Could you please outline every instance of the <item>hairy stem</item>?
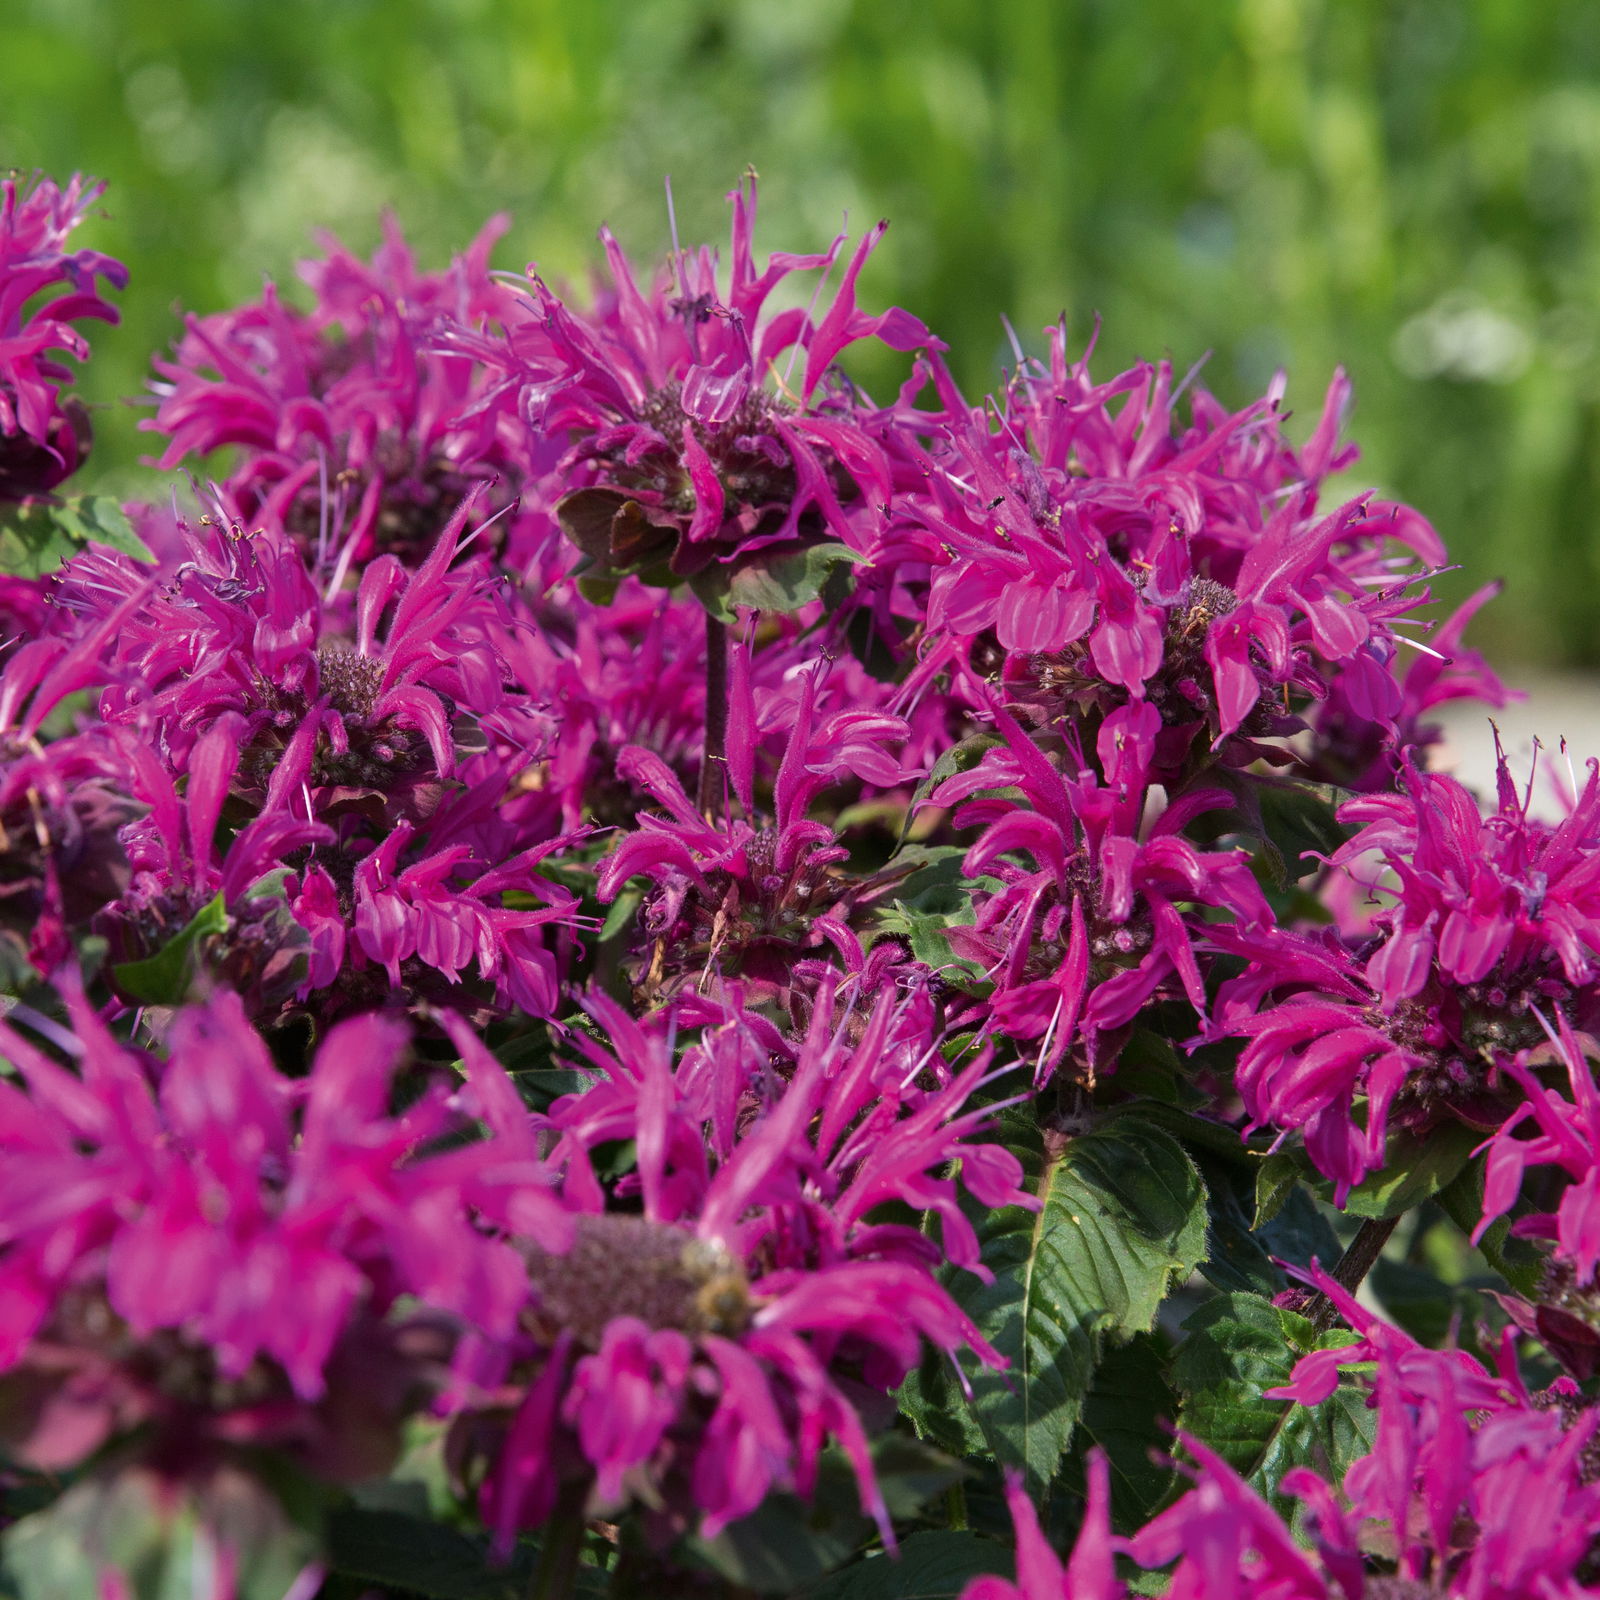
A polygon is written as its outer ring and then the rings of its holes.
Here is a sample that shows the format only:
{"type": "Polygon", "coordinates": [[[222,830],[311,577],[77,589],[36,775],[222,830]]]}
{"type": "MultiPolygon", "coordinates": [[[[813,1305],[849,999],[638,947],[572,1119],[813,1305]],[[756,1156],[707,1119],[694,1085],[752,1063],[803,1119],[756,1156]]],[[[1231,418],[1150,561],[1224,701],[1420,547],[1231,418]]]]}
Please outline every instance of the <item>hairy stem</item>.
{"type": "MultiPolygon", "coordinates": [[[[1353,1295],[1378,1259],[1400,1220],[1398,1216],[1384,1219],[1369,1219],[1364,1222],[1330,1274],[1339,1285],[1353,1295]]],[[[1320,1332],[1331,1327],[1337,1316],[1336,1308],[1326,1296],[1318,1295],[1309,1312],[1312,1323],[1320,1332]]]]}
{"type": "Polygon", "coordinates": [[[708,821],[715,821],[722,808],[728,710],[728,634],[726,625],[707,612],[706,618],[706,690],[704,747],[698,787],[697,806],[708,821]]]}

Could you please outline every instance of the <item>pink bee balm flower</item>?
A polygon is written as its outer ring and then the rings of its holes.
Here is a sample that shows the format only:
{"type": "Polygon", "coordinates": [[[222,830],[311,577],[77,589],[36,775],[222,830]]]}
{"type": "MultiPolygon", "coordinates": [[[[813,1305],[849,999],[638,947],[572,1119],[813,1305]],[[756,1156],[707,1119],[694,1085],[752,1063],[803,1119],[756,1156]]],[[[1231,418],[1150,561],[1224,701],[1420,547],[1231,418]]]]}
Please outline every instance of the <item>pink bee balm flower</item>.
{"type": "MultiPolygon", "coordinates": [[[[503,1543],[520,1527],[537,1525],[573,1490],[604,1508],[641,1496],[676,1527],[696,1517],[708,1534],[749,1512],[775,1487],[809,1491],[824,1439],[835,1436],[857,1469],[863,1505],[891,1536],[855,1396],[896,1387],[929,1344],[950,1353],[965,1344],[990,1363],[1001,1363],[933,1276],[941,1258],[983,1270],[949,1170],[958,1159],[962,1184],[984,1204],[1036,1204],[1019,1187],[1021,1168],[1006,1149],[971,1139],[990,1114],[962,1110],[987,1068],[981,1058],[941,1089],[921,1090],[899,1068],[892,1003],[879,1003],[858,1042],[831,1028],[828,1004],[791,1060],[772,1070],[773,1026],[738,1009],[696,1002],[686,1014],[710,1024],[675,1062],[671,1007],[640,1022],[598,997],[589,1005],[611,1048],[577,1038],[601,1075],[589,1089],[552,1105],[544,1132],[577,1218],[576,1244],[563,1254],[531,1241],[527,1250],[531,1296],[522,1335],[464,1373],[503,1416],[483,1513],[503,1543]],[[592,1167],[593,1152],[622,1137],[636,1140],[637,1165],[615,1191],[629,1210],[610,1210],[592,1167]],[[942,1223],[944,1250],[918,1228],[870,1219],[896,1200],[934,1211],[942,1223]]],[[[445,1023],[468,1062],[482,1058],[482,1046],[462,1022],[445,1023]]],[[[464,1436],[489,1439],[481,1416],[464,1436]]]]}
{"type": "MultiPolygon", "coordinates": [[[[396,1300],[413,1296],[453,1328],[506,1337],[523,1296],[523,1269],[514,1251],[479,1220],[536,1231],[558,1248],[571,1234],[564,1212],[532,1154],[493,1139],[436,1148],[463,1126],[462,1114],[435,1088],[393,1117],[387,1103],[407,1031],[394,1019],[371,1016],[340,1023],[325,1036],[305,1081],[283,1079],[233,994],[175,1013],[160,1058],[115,1041],[67,971],[61,980],[75,1032],[52,1038],[75,1057],[72,1072],[8,1024],[0,1023],[0,1051],[17,1076],[0,1081],[0,1367],[31,1396],[25,1457],[69,1466],[126,1425],[150,1419],[184,1437],[318,1436],[338,1456],[336,1378],[362,1387],[360,1348],[369,1344],[375,1377],[394,1390],[396,1300]]],[[[494,1089],[481,1062],[469,1101],[494,1089]]],[[[419,1366],[396,1392],[414,1390],[427,1369],[419,1366]]]]}
{"type": "Polygon", "coordinates": [[[26,184],[11,176],[0,181],[0,504],[53,490],[77,469],[90,444],[89,414],[80,401],[60,398],[59,387],[71,381],[71,371],[56,357],[63,352],[81,361],[89,355],[87,342],[73,324],[86,319],[118,322],[118,313],[97,287],[97,280],[119,289],[126,286],[127,270],[121,263],[93,250],[68,251],[66,243],[104,187],[75,177],[64,188],[43,177],[26,184]]]}
{"type": "Polygon", "coordinates": [[[1271,915],[1243,852],[1201,852],[1180,835],[1184,824],[1206,809],[1229,802],[1221,791],[1192,790],[1165,810],[1146,831],[1144,817],[1160,720],[1153,707],[1143,704],[1114,710],[1101,726],[1097,752],[1104,777],[1082,758],[1076,775],[1064,775],[1005,711],[995,713],[1006,741],[967,773],[947,781],[931,798],[941,806],[967,800],[954,819],[958,826],[985,826],[963,864],[968,877],[998,879],[1001,887],[975,894],[976,925],[948,931],[956,953],[979,962],[997,982],[990,1008],[998,1027],[1017,1038],[1041,1040],[1038,1068],[1041,1079],[1073,1053],[1093,1071],[1140,1012],[1158,995],[1183,995],[1203,1017],[1206,1001],[1196,948],[1201,936],[1182,908],[1191,903],[1217,907],[1252,925],[1267,925],[1271,915]],[[1009,797],[966,799],[979,791],[1015,788],[1028,802],[1026,810],[1009,797]]]}
{"type": "Polygon", "coordinates": [[[190,316],[172,360],[157,360],[159,407],[143,426],[168,437],[162,467],[233,445],[238,456],[225,486],[243,521],[280,523],[319,568],[390,553],[412,566],[426,557],[463,498],[490,479],[521,476],[515,458],[490,425],[471,419],[490,387],[480,366],[468,357],[435,349],[433,331],[445,318],[473,330],[519,317],[516,296],[489,276],[488,255],[508,220],[497,216],[445,274],[420,274],[393,218],[369,266],[326,238],[327,255],[298,269],[316,298],[310,313],[288,306],[269,283],[260,303],[204,317],[190,316]]]}
{"type": "Polygon", "coordinates": [[[1302,729],[1298,711],[1326,699],[1336,683],[1347,712],[1392,733],[1401,698],[1392,673],[1400,621],[1427,596],[1415,583],[1445,559],[1434,531],[1410,509],[1361,498],[1328,515],[1317,508],[1321,480],[1355,458],[1335,443],[1350,385],[1336,373],[1312,441],[1295,453],[1278,430],[1281,377],[1264,399],[1231,417],[1203,390],[1194,394],[1190,426],[1179,425],[1171,364],[1142,365],[1104,384],[1092,382],[1085,359],[1068,363],[1063,329],[1055,329],[1049,365],[1024,363],[1008,388],[997,428],[945,385],[947,443],[927,459],[927,494],[908,513],[925,528],[921,551],[931,573],[926,614],[930,630],[971,640],[991,635],[1003,657],[1007,684],[1050,722],[1064,713],[1093,720],[1128,702],[1146,701],[1161,715],[1158,777],[1167,783],[1183,772],[1196,739],[1230,765],[1290,757],[1260,740],[1302,729]]]}
{"type": "Polygon", "coordinates": [[[1394,902],[1376,913],[1366,939],[1316,933],[1217,929],[1217,943],[1248,958],[1246,973],[1224,985],[1216,1010],[1219,1028],[1248,1038],[1238,1069],[1238,1086],[1254,1123],[1304,1131],[1311,1158],[1343,1189],[1381,1165],[1390,1119],[1421,1130],[1449,1115],[1490,1130],[1504,1121],[1515,1101],[1507,1077],[1517,1053],[1543,1040],[1539,1009],[1558,1008],[1585,1029],[1600,1020],[1596,957],[1600,952],[1600,764],[1591,763],[1590,778],[1566,819],[1552,826],[1528,815],[1501,762],[1498,809],[1486,815],[1457,780],[1405,765],[1400,792],[1362,796],[1341,807],[1339,817],[1360,829],[1332,858],[1335,866],[1375,859],[1383,871],[1373,887],[1394,902]],[[1364,1128],[1354,1116],[1357,1098],[1365,1103],[1364,1128]]]}
{"type": "Polygon", "coordinates": [[[827,537],[865,550],[893,488],[890,457],[855,389],[834,373],[835,358],[852,343],[873,338],[898,350],[941,347],[920,321],[901,309],[870,315],[857,306],[857,279],[887,225],[879,223],[858,243],[823,309],[769,309],[774,291],[795,272],[830,272],[844,247],[844,234],[816,255],[777,254],[761,269],[751,249],[756,197],[754,179],[729,196],[734,213],[731,258],[724,278],[710,249],[675,252],[668,277],[643,290],[615,238],[601,230],[612,283],[591,313],[574,310],[535,276],[529,284],[541,320],[535,333],[515,329],[500,350],[470,337],[451,345],[500,364],[520,390],[518,414],[542,436],[575,440],[552,474],[561,496],[555,512],[569,537],[604,570],[658,570],[686,577],[758,549],[784,554],[827,537]]]}
{"type": "Polygon", "coordinates": [[[1109,1516],[1109,1463],[1098,1448],[1090,1452],[1087,1465],[1088,1495],[1083,1522],[1070,1560],[1064,1569],[1039,1527],[1037,1514],[1020,1478],[1008,1474],[1005,1496],[1016,1533],[1016,1582],[988,1575],[972,1580],[963,1588],[958,1600],[1124,1600],[1128,1589],[1115,1575],[1109,1516]]]}

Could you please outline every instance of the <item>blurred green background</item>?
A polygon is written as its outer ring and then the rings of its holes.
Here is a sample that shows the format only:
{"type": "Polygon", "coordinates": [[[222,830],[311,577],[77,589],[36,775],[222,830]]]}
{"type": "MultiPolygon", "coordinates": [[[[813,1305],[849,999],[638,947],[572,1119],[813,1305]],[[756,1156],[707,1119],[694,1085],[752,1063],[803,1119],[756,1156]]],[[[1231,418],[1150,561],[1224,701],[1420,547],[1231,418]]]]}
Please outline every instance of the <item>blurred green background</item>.
{"type": "MultiPolygon", "coordinates": [[[[895,222],[865,284],[871,299],[906,303],[944,333],[972,390],[990,387],[1007,352],[998,317],[1006,312],[1028,341],[1063,308],[1080,338],[1103,316],[1098,370],[1168,351],[1182,367],[1211,351],[1206,382],[1230,404],[1252,399],[1281,363],[1304,424],[1336,362],[1352,370],[1364,460],[1353,477],[1413,501],[1438,523],[1463,569],[1438,585],[1449,596],[1501,575],[1508,591],[1475,635],[1504,661],[1563,666],[1600,663],[1600,4],[1583,0],[908,0],[6,0],[0,25],[0,165],[99,174],[112,186],[90,241],[132,265],[124,327],[99,334],[85,393],[105,402],[141,389],[149,353],[173,337],[176,306],[208,310],[257,293],[263,274],[285,281],[319,225],[370,248],[381,207],[396,209],[428,265],[440,265],[494,209],[516,216],[497,263],[581,274],[602,219],[647,258],[667,244],[661,175],[671,173],[684,237],[724,236],[723,194],[749,162],[763,177],[762,246],[798,249],[885,214],[895,222]]],[[[142,442],[122,410],[101,414],[98,481],[132,491],[142,442]]]]}

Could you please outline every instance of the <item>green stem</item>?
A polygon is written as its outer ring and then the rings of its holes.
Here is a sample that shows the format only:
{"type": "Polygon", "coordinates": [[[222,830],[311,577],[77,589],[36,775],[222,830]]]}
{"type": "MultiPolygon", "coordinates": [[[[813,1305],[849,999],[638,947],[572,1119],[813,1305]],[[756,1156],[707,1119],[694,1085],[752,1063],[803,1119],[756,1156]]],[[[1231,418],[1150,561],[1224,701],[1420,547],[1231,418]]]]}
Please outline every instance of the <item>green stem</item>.
{"type": "Polygon", "coordinates": [[[956,1482],[946,1492],[948,1528],[955,1531],[966,1531],[969,1525],[965,1487],[964,1483],[956,1482]]]}
{"type": "Polygon", "coordinates": [[[728,634],[726,625],[707,612],[706,618],[706,688],[704,749],[699,777],[697,807],[708,821],[715,821],[722,810],[728,710],[728,634]]]}

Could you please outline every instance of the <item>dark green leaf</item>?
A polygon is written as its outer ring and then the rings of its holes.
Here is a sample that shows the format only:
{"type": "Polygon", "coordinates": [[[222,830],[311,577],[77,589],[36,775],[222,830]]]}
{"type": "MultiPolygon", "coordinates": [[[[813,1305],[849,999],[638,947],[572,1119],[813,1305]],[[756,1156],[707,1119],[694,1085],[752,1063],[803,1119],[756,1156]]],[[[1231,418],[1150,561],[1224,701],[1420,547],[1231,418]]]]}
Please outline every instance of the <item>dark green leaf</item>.
{"type": "Polygon", "coordinates": [[[1310,1192],[1302,1185],[1296,1184],[1290,1190],[1272,1218],[1255,1229],[1255,1236],[1273,1258],[1304,1268],[1315,1261],[1329,1268],[1342,1254],[1342,1246],[1330,1222],[1310,1192]]]}
{"type": "Polygon", "coordinates": [[[117,987],[130,998],[143,1004],[160,1005],[177,1005],[186,998],[194,973],[195,946],[202,938],[226,932],[229,918],[220,891],[186,926],[153,955],[142,960],[114,965],[112,975],[117,987]]]}
{"type": "Polygon", "coordinates": [[[983,982],[982,968],[975,962],[959,960],[950,947],[946,930],[955,925],[971,925],[977,920],[972,901],[975,892],[1000,888],[999,881],[985,877],[969,878],[961,870],[965,852],[960,846],[904,846],[895,855],[890,866],[915,864],[901,883],[892,904],[880,910],[874,924],[874,933],[896,935],[908,941],[914,958],[940,971],[950,981],[983,982]]]}
{"type": "Polygon", "coordinates": [[[950,1290],[987,1338],[1012,1363],[1005,1373],[983,1368],[973,1373],[970,1409],[938,1365],[926,1362],[907,1389],[908,1411],[941,1442],[961,1451],[975,1430],[1002,1463],[1024,1467],[1034,1485],[1052,1479],[1077,1423],[1106,1337],[1148,1331],[1173,1279],[1188,1275],[1204,1254],[1205,1200],[1199,1173],[1177,1142],[1158,1128],[1127,1114],[1046,1150],[1037,1130],[1019,1131],[1017,1145],[1043,1209],[1035,1213],[1013,1206],[982,1215],[977,1222],[984,1262],[996,1275],[989,1285],[952,1273],[950,1290]]]}
{"type": "Polygon", "coordinates": [[[1326,785],[1261,785],[1256,790],[1262,834],[1275,868],[1286,882],[1297,881],[1322,869],[1318,855],[1332,855],[1353,833],[1336,819],[1337,806],[1348,796],[1326,785]]]}
{"type": "Polygon", "coordinates": [[[797,1591],[794,1600],[955,1600],[972,1579],[985,1574],[1010,1574],[1013,1558],[1004,1546],[970,1533],[933,1529],[910,1535],[902,1544],[897,1558],[880,1552],[797,1591]]]}
{"type": "Polygon", "coordinates": [[[1366,1407],[1364,1391],[1344,1381],[1328,1400],[1313,1408],[1263,1397],[1265,1391],[1288,1382],[1296,1360],[1317,1348],[1339,1348],[1355,1338],[1343,1328],[1317,1335],[1310,1322],[1253,1294],[1228,1294],[1206,1304],[1185,1323],[1188,1334],[1173,1363],[1171,1378],[1183,1397],[1178,1426],[1217,1452],[1284,1515],[1294,1503],[1276,1493],[1283,1474],[1294,1466],[1309,1466],[1337,1483],[1348,1463],[1371,1448],[1373,1416],[1366,1407]]]}
{"type": "Polygon", "coordinates": [[[869,1540],[874,1525],[863,1512],[853,1472],[838,1452],[827,1452],[819,1467],[814,1494],[809,1504],[792,1494],[770,1494],[754,1513],[729,1525],[712,1539],[696,1538],[689,1542],[698,1558],[728,1581],[763,1594],[785,1595],[836,1570],[869,1540]]]}
{"type": "MultiPolygon", "coordinates": [[[[1117,1532],[1128,1534],[1145,1524],[1166,1496],[1176,1475],[1168,1457],[1171,1425],[1178,1412],[1178,1399],[1166,1379],[1166,1359],[1156,1337],[1140,1333],[1124,1345],[1111,1345],[1103,1353],[1084,1403],[1080,1424],[1082,1441],[1104,1450],[1110,1469],[1112,1521],[1117,1532]]],[[[1065,1477],[1068,1486],[1080,1495],[1085,1491],[1081,1457],[1075,1453],[1065,1477]]]]}
{"type": "Polygon", "coordinates": [[[106,546],[146,563],[155,560],[115,500],[101,496],[87,496],[52,505],[44,504],[16,505],[0,508],[0,574],[25,578],[40,578],[55,572],[63,563],[92,544],[106,546]]]}
{"type": "MultiPolygon", "coordinates": [[[[1490,1266],[1501,1275],[1518,1295],[1533,1299],[1544,1267],[1546,1254],[1529,1240],[1511,1235],[1511,1226],[1514,1213],[1533,1209],[1522,1201],[1511,1215],[1501,1216],[1485,1231],[1477,1247],[1490,1266]]],[[[1442,1187],[1434,1199],[1461,1232],[1470,1235],[1482,1219],[1485,1158],[1477,1155],[1451,1182],[1442,1187]]]]}
{"type": "MultiPolygon", "coordinates": [[[[770,1495],[756,1512],[732,1524],[714,1539],[690,1541],[698,1557],[731,1582],[764,1593],[789,1595],[835,1571],[870,1539],[874,1526],[861,1507],[860,1486],[845,1454],[832,1448],[821,1457],[815,1490],[809,1503],[787,1494],[770,1495]]],[[[892,1431],[873,1440],[871,1451],[875,1473],[889,1516],[900,1521],[915,1516],[929,1500],[962,1479],[964,1468],[920,1439],[892,1431]]]]}
{"type": "MultiPolygon", "coordinates": [[[[466,1534],[443,1524],[391,1509],[350,1507],[336,1509],[328,1519],[326,1539],[328,1561],[335,1571],[371,1583],[388,1585],[435,1600],[519,1600],[529,1592],[538,1562],[538,1548],[528,1539],[519,1543],[507,1564],[492,1561],[487,1537],[466,1534]]],[[[599,1596],[606,1592],[606,1576],[594,1567],[579,1567],[575,1588],[577,1595],[599,1596]]]]}
{"type": "Polygon", "coordinates": [[[1253,1226],[1258,1229],[1274,1217],[1289,1198],[1298,1183],[1313,1170],[1300,1149],[1273,1151],[1261,1158],[1256,1176],[1253,1226]]]}
{"type": "Polygon", "coordinates": [[[939,785],[955,775],[968,771],[977,766],[986,752],[1003,744],[1003,736],[992,732],[980,732],[966,737],[943,753],[917,787],[907,808],[907,829],[920,805],[930,797],[939,785]]]}
{"type": "Polygon", "coordinates": [[[1285,1278],[1273,1261],[1270,1251],[1251,1229],[1249,1213],[1245,1210],[1244,1186],[1231,1166],[1210,1152],[1198,1151],[1194,1155],[1205,1181],[1208,1203],[1207,1254],[1199,1269],[1212,1285],[1225,1292],[1252,1291],[1271,1297],[1285,1287],[1285,1278]]]}
{"type": "Polygon", "coordinates": [[[1482,1133],[1454,1120],[1432,1128],[1420,1136],[1400,1129],[1389,1136],[1384,1168],[1349,1193],[1344,1209],[1355,1215],[1376,1220],[1397,1216],[1429,1199],[1457,1178],[1484,1137],[1482,1133]]]}

